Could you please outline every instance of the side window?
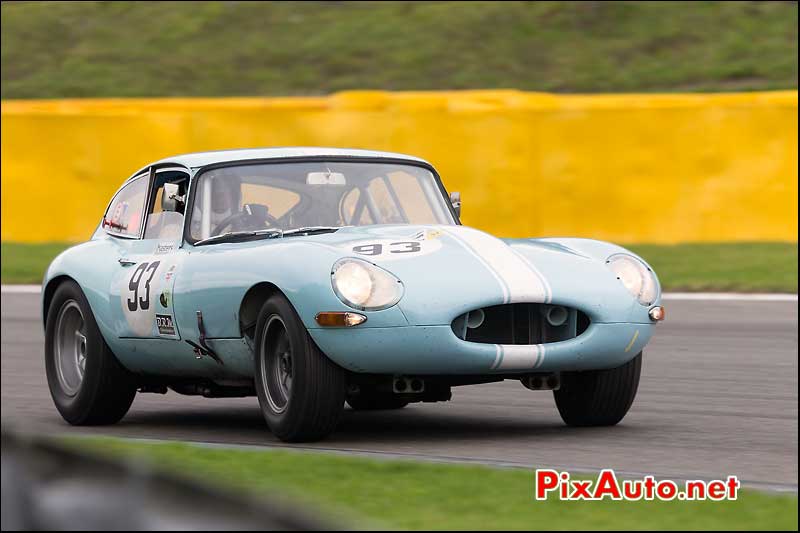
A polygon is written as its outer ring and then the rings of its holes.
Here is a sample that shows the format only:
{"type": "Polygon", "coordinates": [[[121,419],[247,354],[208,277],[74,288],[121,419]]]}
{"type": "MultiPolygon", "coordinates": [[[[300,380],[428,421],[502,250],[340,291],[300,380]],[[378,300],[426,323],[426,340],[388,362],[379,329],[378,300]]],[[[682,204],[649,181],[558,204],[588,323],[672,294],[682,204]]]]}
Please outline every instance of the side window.
{"type": "Polygon", "coordinates": [[[178,172],[164,172],[156,175],[153,194],[145,228],[144,239],[179,240],[183,229],[184,213],[184,203],[188,182],[188,175],[178,172]],[[172,193],[173,202],[168,202],[165,210],[165,184],[170,184],[170,188],[177,188],[177,193],[172,193]]]}
{"type": "Polygon", "coordinates": [[[119,191],[112,201],[103,219],[102,226],[108,233],[131,237],[139,237],[140,229],[146,199],[148,180],[148,176],[144,175],[136,178],[119,191]]]}

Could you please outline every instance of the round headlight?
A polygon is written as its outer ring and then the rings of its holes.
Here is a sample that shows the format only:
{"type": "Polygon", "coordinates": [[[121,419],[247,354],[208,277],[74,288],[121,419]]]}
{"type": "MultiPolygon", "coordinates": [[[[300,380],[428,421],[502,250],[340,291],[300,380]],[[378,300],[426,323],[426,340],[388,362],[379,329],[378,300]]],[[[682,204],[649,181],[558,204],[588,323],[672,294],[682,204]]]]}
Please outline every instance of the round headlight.
{"type": "Polygon", "coordinates": [[[333,266],[331,275],[333,290],[342,302],[351,307],[361,310],[376,310],[385,309],[394,305],[399,301],[403,294],[403,285],[395,276],[383,269],[365,261],[353,258],[346,258],[337,261],[333,266]]]}
{"type": "Polygon", "coordinates": [[[634,257],[626,254],[619,254],[611,256],[607,260],[607,265],[625,287],[637,300],[641,305],[650,305],[656,300],[658,292],[658,287],[654,273],[642,262],[634,257]]]}

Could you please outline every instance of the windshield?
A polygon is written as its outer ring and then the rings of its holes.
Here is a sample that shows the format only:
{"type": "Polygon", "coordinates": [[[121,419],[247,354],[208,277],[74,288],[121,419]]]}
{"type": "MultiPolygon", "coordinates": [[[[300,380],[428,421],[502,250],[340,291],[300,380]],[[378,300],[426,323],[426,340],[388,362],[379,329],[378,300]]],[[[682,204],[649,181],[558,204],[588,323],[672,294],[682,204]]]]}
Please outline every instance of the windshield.
{"type": "Polygon", "coordinates": [[[197,241],[232,232],[258,231],[271,229],[287,231],[299,228],[357,226],[380,224],[455,224],[444,196],[433,174],[425,168],[407,164],[363,162],[320,162],[273,163],[225,167],[204,172],[198,178],[190,226],[191,238],[197,241]]]}

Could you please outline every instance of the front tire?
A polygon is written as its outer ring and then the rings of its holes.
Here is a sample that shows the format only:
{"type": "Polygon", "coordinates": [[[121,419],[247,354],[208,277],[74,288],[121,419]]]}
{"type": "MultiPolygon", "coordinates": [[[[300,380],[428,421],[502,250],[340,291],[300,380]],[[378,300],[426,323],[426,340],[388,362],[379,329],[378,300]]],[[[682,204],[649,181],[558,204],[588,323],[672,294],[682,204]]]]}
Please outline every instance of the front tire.
{"type": "Polygon", "coordinates": [[[563,421],[569,426],[606,426],[615,425],[623,419],[633,402],[637,392],[641,369],[642,352],[641,352],[629,362],[617,368],[603,370],[562,373],[560,389],[554,391],[556,404],[563,421]]]}
{"type": "Polygon", "coordinates": [[[294,309],[283,295],[274,295],[267,300],[259,313],[256,332],[256,364],[255,375],[256,389],[262,412],[271,431],[280,439],[289,442],[303,442],[319,440],[333,432],[339,421],[343,410],[346,388],[345,372],[324,355],[312,340],[294,309]]]}
{"type": "Polygon", "coordinates": [[[136,378],[122,367],[103,339],[88,302],[78,284],[73,281],[66,281],[59,286],[54,294],[46,318],[45,368],[50,392],[56,407],[64,420],[73,425],[99,425],[112,424],[120,420],[129,410],[137,390],[136,378]]]}

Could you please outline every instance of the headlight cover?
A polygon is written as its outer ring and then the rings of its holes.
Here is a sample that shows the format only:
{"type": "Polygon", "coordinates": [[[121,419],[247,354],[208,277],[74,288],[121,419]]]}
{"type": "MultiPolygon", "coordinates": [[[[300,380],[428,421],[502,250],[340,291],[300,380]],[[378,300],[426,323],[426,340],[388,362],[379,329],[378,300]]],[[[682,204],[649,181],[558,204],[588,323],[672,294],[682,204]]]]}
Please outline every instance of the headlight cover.
{"type": "Polygon", "coordinates": [[[646,306],[654,303],[658,295],[658,285],[654,273],[641,261],[634,257],[627,254],[616,254],[609,257],[606,262],[607,265],[630,293],[635,297],[640,304],[646,306]]]}
{"type": "Polygon", "coordinates": [[[354,258],[344,258],[334,263],[331,272],[331,279],[334,292],[341,301],[350,307],[360,310],[372,311],[385,309],[394,305],[402,298],[404,291],[403,283],[396,277],[387,271],[366,261],[354,258]]]}

